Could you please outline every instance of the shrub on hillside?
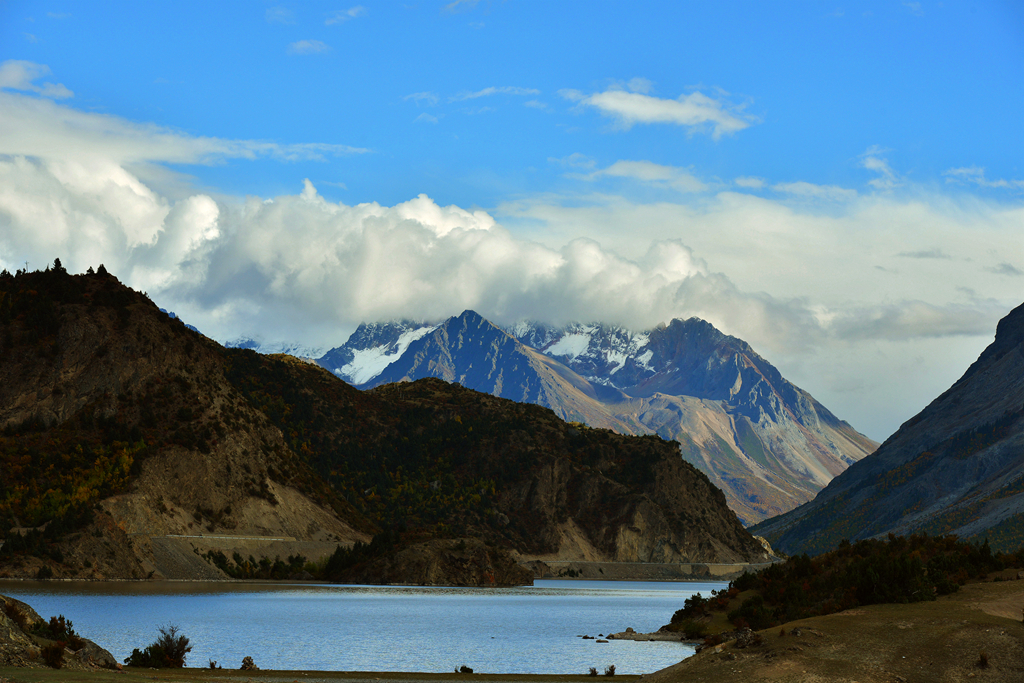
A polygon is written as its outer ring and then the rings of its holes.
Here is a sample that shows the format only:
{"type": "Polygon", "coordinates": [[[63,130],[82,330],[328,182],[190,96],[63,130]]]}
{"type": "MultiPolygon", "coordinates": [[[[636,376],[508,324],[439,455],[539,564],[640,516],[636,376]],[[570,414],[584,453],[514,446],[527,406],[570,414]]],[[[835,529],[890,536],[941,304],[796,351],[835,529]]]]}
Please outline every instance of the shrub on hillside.
{"type": "MultiPolygon", "coordinates": [[[[919,602],[954,592],[968,579],[985,575],[1015,561],[1017,557],[992,553],[987,543],[975,544],[959,541],[955,536],[931,537],[924,535],[901,537],[890,534],[887,540],[843,541],[835,551],[811,558],[806,555],[793,556],[784,563],[772,565],[754,574],[745,574],[731,582],[729,592],[756,591],[743,604],[729,612],[728,617],[736,625],[747,624],[755,630],[809,616],[822,615],[869,604],[919,602]]],[[[688,600],[684,608],[673,616],[674,623],[708,608],[720,609],[717,600],[688,600]]]]}
{"type": "Polygon", "coordinates": [[[57,669],[62,668],[63,660],[64,646],[60,643],[55,642],[45,646],[41,649],[41,655],[45,663],[52,668],[57,669]]]}
{"type": "Polygon", "coordinates": [[[132,653],[125,661],[126,665],[134,667],[155,668],[184,668],[186,655],[193,649],[188,638],[180,633],[177,625],[170,625],[166,627],[158,627],[160,635],[155,642],[147,646],[144,650],[134,649],[132,653]]]}

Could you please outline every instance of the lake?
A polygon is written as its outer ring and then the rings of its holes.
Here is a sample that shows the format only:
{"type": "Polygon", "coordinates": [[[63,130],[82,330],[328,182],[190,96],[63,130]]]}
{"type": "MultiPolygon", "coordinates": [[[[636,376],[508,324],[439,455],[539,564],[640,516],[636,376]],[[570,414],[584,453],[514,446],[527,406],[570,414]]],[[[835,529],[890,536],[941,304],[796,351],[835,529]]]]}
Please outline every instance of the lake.
{"type": "Polygon", "coordinates": [[[497,589],[264,583],[0,582],[0,592],[28,603],[44,618],[61,614],[73,621],[76,632],[109,650],[119,661],[156,640],[158,626],[177,625],[194,646],[186,661],[189,667],[206,667],[210,659],[236,670],[247,655],[262,669],[298,670],[446,672],[465,664],[479,673],[584,673],[592,666],[600,672],[613,663],[621,674],[649,673],[693,655],[693,647],[680,643],[583,640],[577,636],[615,633],[631,627],[640,632],[654,631],[667,622],[688,596],[722,588],[728,583],[538,580],[535,586],[497,589]]]}

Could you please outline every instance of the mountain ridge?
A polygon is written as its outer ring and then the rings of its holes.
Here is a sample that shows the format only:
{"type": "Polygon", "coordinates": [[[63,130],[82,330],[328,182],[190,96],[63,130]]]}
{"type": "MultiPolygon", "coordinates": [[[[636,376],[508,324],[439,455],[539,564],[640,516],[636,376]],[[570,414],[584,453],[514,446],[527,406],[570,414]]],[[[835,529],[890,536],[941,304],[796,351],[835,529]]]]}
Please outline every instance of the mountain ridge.
{"type": "Polygon", "coordinates": [[[0,576],[75,578],[225,578],[225,572],[277,567],[275,556],[319,559],[343,546],[388,534],[387,580],[474,580],[523,575],[516,558],[532,555],[621,562],[760,562],[766,551],[741,526],[705,475],[680,460],[674,445],[655,436],[631,437],[563,422],[549,409],[499,398],[432,378],[361,392],[316,365],[287,356],[224,348],[158,310],[154,303],[108,274],[72,275],[57,269],[31,273],[0,273],[0,346],[0,576]],[[430,567],[413,567],[400,551],[433,540],[443,540],[430,567]],[[462,561],[447,548],[460,538],[468,540],[476,570],[452,575],[462,561]],[[513,563],[489,572],[487,562],[513,563]],[[579,540],[594,557],[580,555],[579,540]]]}
{"type": "Polygon", "coordinates": [[[855,539],[894,533],[957,534],[965,538],[989,538],[995,548],[1014,549],[1024,541],[1024,305],[1018,306],[998,323],[995,338],[961,378],[890,436],[873,455],[862,460],[837,477],[808,504],[753,528],[787,551],[818,551],[829,548],[844,537],[855,539]]]}
{"type": "MultiPolygon", "coordinates": [[[[317,362],[345,379],[357,378],[333,361],[362,355],[380,359],[379,372],[357,386],[365,390],[381,384],[431,376],[464,384],[478,391],[549,407],[563,418],[628,434],[654,433],[681,443],[682,457],[704,471],[725,491],[731,508],[749,524],[809,501],[830,479],[877,445],[787,380],[744,341],[724,334],[701,319],[677,320],[640,333],[613,325],[573,323],[560,328],[539,323],[522,322],[506,327],[495,325],[471,310],[438,323],[381,323],[361,325],[350,340],[317,362]],[[403,350],[394,340],[404,337],[411,340],[403,350]]],[[[360,380],[370,375],[363,365],[358,370],[360,380]]]]}

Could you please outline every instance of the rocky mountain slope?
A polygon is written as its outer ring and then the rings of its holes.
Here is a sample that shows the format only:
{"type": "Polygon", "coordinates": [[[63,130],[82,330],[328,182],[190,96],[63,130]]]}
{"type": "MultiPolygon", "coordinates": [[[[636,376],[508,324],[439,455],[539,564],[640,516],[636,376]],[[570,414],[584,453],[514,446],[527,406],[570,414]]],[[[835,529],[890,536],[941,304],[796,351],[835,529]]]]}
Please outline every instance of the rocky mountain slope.
{"type": "Polygon", "coordinates": [[[988,539],[994,549],[1012,550],[1024,543],[1024,304],[999,321],[994,341],[954,385],[893,434],[879,449],[838,476],[808,504],[754,527],[784,551],[816,553],[832,548],[843,538],[857,539],[893,533],[956,534],[963,538],[988,539]]]}
{"type": "MultiPolygon", "coordinates": [[[[506,401],[433,379],[362,393],[317,366],[285,356],[261,356],[250,350],[225,349],[163,313],[143,295],[126,288],[108,273],[71,276],[58,267],[43,273],[0,274],[0,535],[0,575],[99,578],[220,578],[242,558],[300,555],[313,559],[388,530],[396,558],[408,544],[462,537],[502,552],[473,552],[477,576],[513,576],[514,571],[487,563],[513,562],[519,555],[626,561],[760,562],[764,549],[740,526],[706,477],[680,460],[674,445],[657,437],[634,438],[563,422],[545,408],[506,401]],[[223,566],[200,557],[219,552],[223,566]]],[[[450,553],[440,553],[438,567],[458,568],[450,553]]],[[[402,561],[392,560],[387,577],[401,577],[402,561]]]]}
{"type": "Polygon", "coordinates": [[[571,325],[560,329],[526,322],[503,330],[471,311],[438,324],[388,323],[361,326],[348,342],[318,360],[322,366],[363,388],[425,377],[437,377],[501,397],[548,406],[564,419],[629,434],[655,434],[680,442],[684,458],[709,475],[726,494],[729,505],[745,523],[753,523],[805,502],[851,463],[872,451],[876,444],[833,415],[807,393],[785,380],[778,371],[745,343],[696,318],[640,333],[605,325],[571,325]]]}
{"type": "Polygon", "coordinates": [[[9,554],[0,565],[0,574],[31,576],[44,567],[55,575],[87,578],[224,577],[197,557],[184,537],[215,534],[243,539],[284,538],[307,544],[304,554],[329,553],[337,543],[368,539],[375,526],[329,489],[287,445],[280,431],[225,380],[223,349],[162,312],[146,297],[127,288],[109,274],[75,275],[54,271],[0,276],[0,378],[0,517],[6,552],[28,545],[28,555],[9,554]],[[44,533],[45,543],[29,532],[36,527],[44,533]]]}

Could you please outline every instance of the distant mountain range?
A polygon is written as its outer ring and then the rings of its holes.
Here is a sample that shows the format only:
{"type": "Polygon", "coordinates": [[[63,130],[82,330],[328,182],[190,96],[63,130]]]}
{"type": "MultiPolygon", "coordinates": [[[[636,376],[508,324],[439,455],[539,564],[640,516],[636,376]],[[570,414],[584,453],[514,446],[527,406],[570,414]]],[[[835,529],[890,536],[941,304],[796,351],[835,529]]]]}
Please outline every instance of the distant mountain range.
{"type": "Polygon", "coordinates": [[[958,381],[897,431],[879,449],[835,478],[812,502],[753,528],[787,553],[806,552],[813,555],[832,548],[844,538],[853,540],[894,533],[955,534],[965,539],[988,539],[993,549],[1014,550],[1024,543],[1024,304],[1011,311],[998,325],[994,341],[958,381]]]}
{"type": "Polygon", "coordinates": [[[387,383],[435,377],[493,395],[549,407],[562,418],[627,434],[655,434],[680,442],[683,457],[706,473],[725,493],[729,504],[745,524],[752,524],[810,501],[831,479],[878,445],[832,414],[806,392],[784,379],[779,371],[739,339],[726,335],[700,319],[678,320],[641,333],[605,324],[554,326],[525,322],[503,329],[470,310],[436,324],[401,321],[361,325],[346,343],[317,358],[317,363],[358,388],[367,389],[387,383]]]}

